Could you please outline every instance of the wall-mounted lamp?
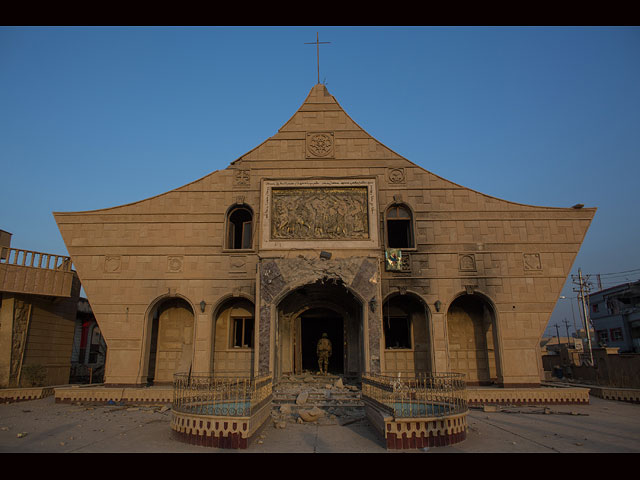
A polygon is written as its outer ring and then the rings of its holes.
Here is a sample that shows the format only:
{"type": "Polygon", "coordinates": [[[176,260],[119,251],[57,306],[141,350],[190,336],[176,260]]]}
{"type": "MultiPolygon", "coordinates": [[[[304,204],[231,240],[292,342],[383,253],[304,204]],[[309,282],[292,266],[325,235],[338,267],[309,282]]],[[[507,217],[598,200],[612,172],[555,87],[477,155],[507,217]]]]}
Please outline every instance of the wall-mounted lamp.
{"type": "Polygon", "coordinates": [[[203,299],[200,303],[201,312],[204,313],[205,311],[206,303],[203,299]]]}
{"type": "Polygon", "coordinates": [[[437,300],[434,305],[437,312],[441,312],[440,311],[442,304],[440,300],[437,300]]]}
{"type": "Polygon", "coordinates": [[[369,306],[371,311],[374,312],[375,312],[377,304],[376,300],[377,299],[373,298],[369,301],[369,306]]]}

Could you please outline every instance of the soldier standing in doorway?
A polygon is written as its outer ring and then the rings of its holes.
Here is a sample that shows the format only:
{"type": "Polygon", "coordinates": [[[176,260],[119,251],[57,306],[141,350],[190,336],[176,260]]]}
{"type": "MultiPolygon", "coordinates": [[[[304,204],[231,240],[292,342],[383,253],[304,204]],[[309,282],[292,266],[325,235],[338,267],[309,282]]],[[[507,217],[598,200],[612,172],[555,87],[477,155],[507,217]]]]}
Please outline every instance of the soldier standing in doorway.
{"type": "Polygon", "coordinates": [[[321,338],[317,344],[317,350],[318,362],[320,373],[326,375],[328,371],[329,358],[332,354],[332,344],[328,337],[327,333],[323,333],[321,338]]]}

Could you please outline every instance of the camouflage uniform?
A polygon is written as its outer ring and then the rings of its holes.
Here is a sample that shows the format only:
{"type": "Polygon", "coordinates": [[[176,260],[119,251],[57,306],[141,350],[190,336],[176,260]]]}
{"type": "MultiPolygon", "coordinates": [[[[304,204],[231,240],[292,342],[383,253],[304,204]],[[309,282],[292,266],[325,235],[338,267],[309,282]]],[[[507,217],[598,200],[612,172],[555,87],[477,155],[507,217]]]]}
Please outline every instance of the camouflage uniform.
{"type": "Polygon", "coordinates": [[[321,373],[326,374],[328,369],[329,358],[332,354],[332,344],[328,337],[327,333],[323,333],[322,338],[318,341],[317,348],[318,363],[319,367],[321,373]]]}

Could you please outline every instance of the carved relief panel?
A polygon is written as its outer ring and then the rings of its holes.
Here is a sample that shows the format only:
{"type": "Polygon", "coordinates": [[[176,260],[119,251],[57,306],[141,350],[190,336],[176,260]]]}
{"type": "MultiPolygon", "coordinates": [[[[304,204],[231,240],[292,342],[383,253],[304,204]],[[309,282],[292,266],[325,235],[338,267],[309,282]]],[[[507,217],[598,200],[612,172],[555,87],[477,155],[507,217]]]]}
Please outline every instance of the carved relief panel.
{"type": "Polygon", "coordinates": [[[378,236],[373,219],[377,218],[375,195],[375,184],[373,179],[353,180],[344,179],[340,180],[301,180],[263,181],[262,212],[263,217],[262,248],[290,248],[294,247],[307,248],[375,248],[378,243],[378,236]]]}

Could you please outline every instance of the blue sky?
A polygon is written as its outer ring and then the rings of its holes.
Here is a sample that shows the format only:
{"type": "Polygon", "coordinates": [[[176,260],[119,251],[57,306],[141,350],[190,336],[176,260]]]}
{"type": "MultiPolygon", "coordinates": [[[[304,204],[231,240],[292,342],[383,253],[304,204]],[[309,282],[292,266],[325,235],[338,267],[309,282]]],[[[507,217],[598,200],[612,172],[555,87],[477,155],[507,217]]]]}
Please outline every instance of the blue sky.
{"type": "MultiPolygon", "coordinates": [[[[316,32],[329,44],[320,46],[320,78],[350,116],[371,135],[402,156],[440,176],[483,193],[519,203],[558,207],[580,204],[599,208],[572,270],[594,275],[633,271],[619,275],[602,275],[604,286],[640,278],[638,186],[640,172],[640,27],[331,27],[0,27],[0,203],[0,228],[13,233],[12,247],[53,253],[68,254],[51,212],[99,209],[137,201],[176,188],[227,165],[275,133],[299,107],[317,80],[315,44],[316,32]]],[[[551,318],[549,334],[566,318],[573,324],[570,302],[560,300],[551,318]]],[[[569,277],[562,294],[576,297],[569,277]]]]}

